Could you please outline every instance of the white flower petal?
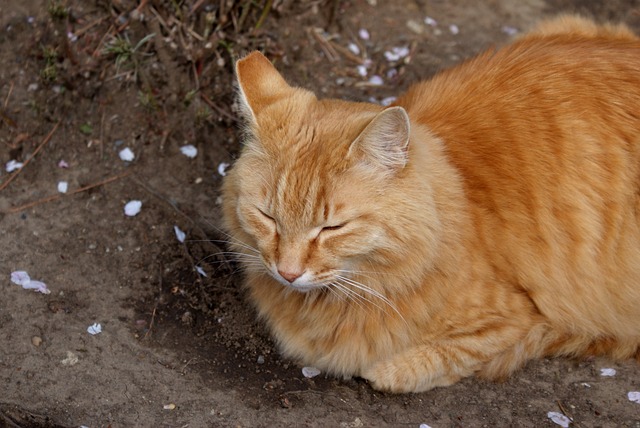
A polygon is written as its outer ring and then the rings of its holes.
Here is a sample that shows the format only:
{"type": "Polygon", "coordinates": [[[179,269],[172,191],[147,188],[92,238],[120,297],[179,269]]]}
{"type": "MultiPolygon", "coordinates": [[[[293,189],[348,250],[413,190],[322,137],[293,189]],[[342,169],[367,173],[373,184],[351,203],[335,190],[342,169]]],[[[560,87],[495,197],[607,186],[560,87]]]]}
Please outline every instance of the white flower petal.
{"type": "Polygon", "coordinates": [[[372,85],[379,86],[384,84],[384,83],[383,79],[379,76],[378,75],[374,75],[369,79],[369,83],[372,85]]]}
{"type": "Polygon", "coordinates": [[[437,26],[437,21],[431,17],[427,16],[424,20],[425,24],[426,24],[430,26],[437,26]]]}
{"type": "Polygon", "coordinates": [[[57,166],[60,168],[69,168],[69,164],[64,160],[61,159],[58,163],[57,166]]]}
{"type": "Polygon", "coordinates": [[[67,193],[68,187],[68,182],[64,181],[60,181],[59,183],[58,181],[57,188],[58,192],[63,193],[67,193]]]}
{"type": "Polygon", "coordinates": [[[94,323],[94,324],[90,326],[87,328],[87,332],[92,335],[95,335],[101,333],[102,329],[101,324],[97,323],[94,323]]]}
{"type": "Polygon", "coordinates": [[[198,150],[195,146],[191,145],[185,145],[180,148],[180,151],[186,156],[190,158],[195,158],[197,155],[198,150]]]}
{"type": "Polygon", "coordinates": [[[358,65],[357,67],[357,71],[360,76],[363,77],[367,76],[367,69],[365,65],[358,65]]]}
{"type": "Polygon", "coordinates": [[[201,276],[206,277],[207,277],[207,275],[203,268],[199,266],[196,266],[196,270],[201,276]]]}
{"type": "Polygon", "coordinates": [[[176,225],[174,225],[174,231],[179,242],[183,243],[186,237],[186,234],[176,225]]]}
{"type": "Polygon", "coordinates": [[[32,280],[27,283],[21,286],[25,289],[32,289],[43,294],[50,294],[50,290],[48,289],[46,284],[40,281],[34,280],[32,280]]]}
{"type": "Polygon", "coordinates": [[[428,424],[424,423],[420,424],[419,428],[431,428],[428,424]]]}
{"type": "Polygon", "coordinates": [[[633,402],[638,403],[640,404],[640,391],[630,391],[627,395],[629,400],[633,402]]]}
{"type": "Polygon", "coordinates": [[[360,54],[360,48],[354,43],[349,43],[348,46],[348,48],[353,54],[358,55],[360,54]]]}
{"type": "Polygon", "coordinates": [[[611,377],[616,375],[616,370],[612,368],[601,368],[600,371],[600,375],[602,376],[611,377]]]}
{"type": "Polygon", "coordinates": [[[502,32],[510,36],[512,36],[516,35],[519,31],[517,28],[509,26],[503,26],[502,28],[502,32]]]}
{"type": "Polygon", "coordinates": [[[229,166],[229,163],[225,163],[223,162],[218,165],[218,173],[222,176],[226,176],[226,170],[229,166]]]}
{"type": "Polygon", "coordinates": [[[459,27],[455,24],[451,24],[449,27],[449,32],[450,30],[451,34],[455,35],[459,34],[459,27]]]}
{"type": "Polygon", "coordinates": [[[321,372],[320,370],[314,367],[303,367],[302,370],[302,374],[307,378],[312,378],[318,376],[321,372]]]}
{"type": "Polygon", "coordinates": [[[23,271],[15,271],[11,273],[11,281],[18,285],[23,285],[29,283],[31,280],[27,272],[23,271]]]}
{"type": "Polygon", "coordinates": [[[10,160],[10,161],[6,163],[5,168],[7,172],[12,172],[23,167],[23,163],[15,160],[10,160]]]}
{"type": "Polygon", "coordinates": [[[125,205],[124,210],[125,215],[130,216],[135,216],[140,212],[142,204],[142,202],[138,200],[132,200],[125,205]]]}
{"type": "Polygon", "coordinates": [[[563,414],[562,413],[554,412],[549,412],[548,411],[547,416],[551,421],[560,426],[564,428],[568,428],[572,421],[572,420],[563,414]]]}
{"type": "Polygon", "coordinates": [[[368,40],[370,39],[370,35],[367,29],[361,28],[358,33],[360,38],[363,40],[368,40]]]}
{"type": "Polygon", "coordinates": [[[135,156],[133,152],[130,148],[126,147],[119,152],[119,156],[121,160],[128,162],[130,162],[134,160],[135,156]]]}
{"type": "Polygon", "coordinates": [[[394,102],[396,101],[397,97],[392,96],[384,98],[380,102],[380,104],[384,106],[388,106],[394,102]]]}

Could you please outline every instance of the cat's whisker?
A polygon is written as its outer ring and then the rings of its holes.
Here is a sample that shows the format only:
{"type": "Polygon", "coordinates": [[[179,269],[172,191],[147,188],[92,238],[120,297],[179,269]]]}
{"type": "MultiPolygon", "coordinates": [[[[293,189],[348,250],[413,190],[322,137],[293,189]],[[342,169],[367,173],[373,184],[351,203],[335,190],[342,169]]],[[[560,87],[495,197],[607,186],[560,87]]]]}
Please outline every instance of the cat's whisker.
{"type": "Polygon", "coordinates": [[[222,243],[228,245],[236,245],[240,247],[248,250],[252,252],[253,253],[259,254],[261,252],[258,250],[250,245],[236,239],[232,240],[234,241],[228,240],[218,240],[211,239],[207,240],[200,240],[203,241],[209,242],[222,243]]]}
{"type": "Polygon", "coordinates": [[[203,261],[216,256],[228,256],[236,260],[242,260],[246,261],[255,260],[261,260],[261,257],[256,255],[239,252],[229,251],[221,251],[223,252],[214,253],[204,257],[204,258],[199,261],[203,261]]]}
{"type": "Polygon", "coordinates": [[[331,287],[329,287],[330,290],[335,288],[334,293],[341,301],[345,301],[349,304],[354,304],[361,309],[365,310],[370,308],[365,307],[364,303],[369,301],[365,297],[347,287],[339,282],[336,281],[331,283],[331,287]]]}
{"type": "Polygon", "coordinates": [[[194,242],[202,241],[218,243],[223,243],[233,245],[237,245],[258,254],[260,253],[260,251],[247,243],[242,241],[236,237],[225,231],[208,220],[204,218],[201,219],[209,226],[213,228],[219,233],[225,236],[229,240],[218,240],[214,239],[200,240],[191,240],[194,242]]]}
{"type": "Polygon", "coordinates": [[[366,270],[336,270],[336,272],[357,275],[365,276],[373,279],[377,279],[382,278],[386,276],[391,276],[395,277],[402,278],[412,279],[412,276],[404,274],[381,272],[378,270],[364,271],[366,270]]]}
{"type": "MultiPolygon", "coordinates": [[[[404,318],[393,302],[385,296],[379,292],[366,285],[347,277],[337,275],[336,277],[341,281],[382,301],[388,306],[402,319],[405,324],[408,324],[404,318]]],[[[373,301],[369,300],[369,302],[375,305],[373,301]]],[[[378,306],[381,310],[385,310],[384,309],[378,306]]]]}
{"type": "Polygon", "coordinates": [[[338,279],[332,283],[336,287],[350,300],[354,302],[358,303],[361,308],[365,308],[364,303],[368,303],[382,310],[385,310],[369,298],[364,294],[357,292],[352,285],[342,279],[338,279]]]}

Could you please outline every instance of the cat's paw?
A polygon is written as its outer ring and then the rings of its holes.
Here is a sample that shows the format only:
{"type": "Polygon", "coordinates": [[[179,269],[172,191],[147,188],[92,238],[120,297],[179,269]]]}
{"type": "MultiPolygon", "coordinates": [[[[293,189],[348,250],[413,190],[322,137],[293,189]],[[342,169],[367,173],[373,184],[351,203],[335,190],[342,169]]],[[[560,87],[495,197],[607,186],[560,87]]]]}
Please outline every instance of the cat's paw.
{"type": "Polygon", "coordinates": [[[416,376],[411,369],[404,370],[400,369],[390,362],[386,361],[374,365],[363,371],[362,378],[367,379],[374,389],[381,391],[396,393],[416,392],[417,382],[416,376]]]}
{"type": "Polygon", "coordinates": [[[397,358],[380,362],[373,365],[362,372],[362,378],[367,379],[374,389],[387,392],[398,393],[423,392],[436,387],[444,386],[448,386],[455,383],[460,380],[462,376],[455,374],[439,374],[424,370],[424,365],[409,364],[401,358],[397,358]]]}

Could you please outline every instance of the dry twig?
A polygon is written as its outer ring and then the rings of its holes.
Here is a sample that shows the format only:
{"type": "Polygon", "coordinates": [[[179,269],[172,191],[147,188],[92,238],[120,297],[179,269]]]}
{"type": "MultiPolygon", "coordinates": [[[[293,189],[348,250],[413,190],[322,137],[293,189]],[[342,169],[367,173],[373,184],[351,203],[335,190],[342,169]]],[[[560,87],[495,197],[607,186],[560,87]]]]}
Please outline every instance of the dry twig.
{"type": "Polygon", "coordinates": [[[54,195],[44,198],[16,207],[10,209],[5,211],[7,214],[20,212],[31,207],[46,203],[57,200],[65,196],[69,196],[104,185],[117,180],[125,177],[131,174],[131,171],[125,173],[114,176],[98,182],[77,189],[71,192],[64,194],[58,194],[54,195]]]}
{"type": "Polygon", "coordinates": [[[30,162],[37,154],[42,148],[46,144],[49,142],[55,132],[58,128],[61,123],[61,120],[56,123],[54,127],[47,135],[36,149],[32,155],[26,160],[21,168],[16,171],[11,175],[9,177],[5,182],[0,185],[0,191],[6,188],[17,176],[30,162]]]}

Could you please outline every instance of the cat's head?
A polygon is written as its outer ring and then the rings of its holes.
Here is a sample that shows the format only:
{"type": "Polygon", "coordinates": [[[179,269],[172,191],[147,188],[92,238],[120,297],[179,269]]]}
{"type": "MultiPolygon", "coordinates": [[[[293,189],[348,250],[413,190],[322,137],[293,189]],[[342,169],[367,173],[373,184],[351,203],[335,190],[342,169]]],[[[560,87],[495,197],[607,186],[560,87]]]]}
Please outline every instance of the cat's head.
{"type": "Polygon", "coordinates": [[[409,120],[405,111],[400,107],[385,108],[371,104],[318,99],[309,91],[289,86],[268,60],[259,53],[255,52],[237,62],[236,70],[240,92],[240,102],[245,118],[247,130],[242,154],[226,178],[224,186],[224,208],[226,225],[235,238],[258,251],[253,255],[246,248],[242,250],[257,263],[279,282],[300,291],[306,291],[340,281],[349,281],[350,273],[369,270],[372,259],[391,249],[393,227],[389,222],[394,182],[403,174],[408,160],[409,120]]]}

